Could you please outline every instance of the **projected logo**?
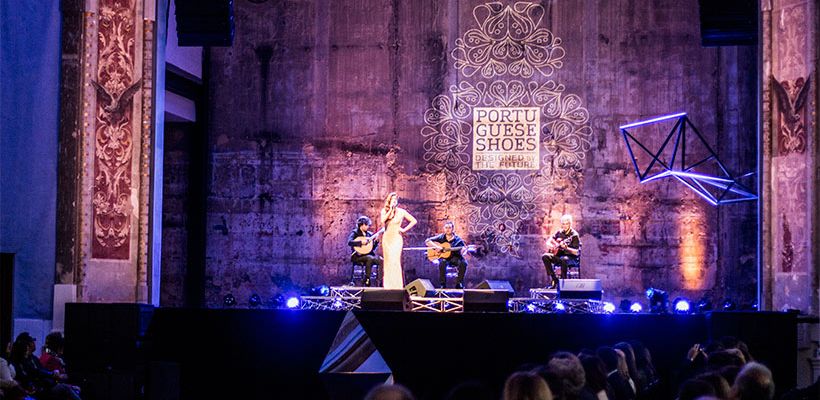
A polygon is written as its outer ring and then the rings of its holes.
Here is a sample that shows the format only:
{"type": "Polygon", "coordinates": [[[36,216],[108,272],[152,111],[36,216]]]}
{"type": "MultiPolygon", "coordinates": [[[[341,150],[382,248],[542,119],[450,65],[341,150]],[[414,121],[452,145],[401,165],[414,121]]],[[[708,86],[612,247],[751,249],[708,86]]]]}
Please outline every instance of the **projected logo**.
{"type": "Polygon", "coordinates": [[[449,88],[449,94],[436,96],[424,116],[426,126],[420,131],[423,137],[425,169],[432,174],[433,186],[445,198],[466,200],[469,208],[469,231],[495,244],[500,251],[517,257],[519,249],[519,231],[522,223],[530,219],[539,208],[548,206],[557,191],[577,188],[580,183],[585,154],[590,149],[592,132],[588,125],[589,113],[579,96],[567,92],[564,84],[548,78],[564,65],[561,60],[565,54],[561,40],[541,25],[545,12],[541,4],[519,2],[512,5],[488,3],[474,7],[473,14],[477,27],[470,29],[456,41],[452,54],[455,68],[464,79],[449,88]]]}

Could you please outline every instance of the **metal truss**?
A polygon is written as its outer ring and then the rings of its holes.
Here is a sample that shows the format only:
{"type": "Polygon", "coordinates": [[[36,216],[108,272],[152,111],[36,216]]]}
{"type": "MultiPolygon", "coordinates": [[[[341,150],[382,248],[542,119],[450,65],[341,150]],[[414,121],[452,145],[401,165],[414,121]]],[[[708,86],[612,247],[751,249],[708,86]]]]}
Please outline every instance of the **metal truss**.
{"type": "Polygon", "coordinates": [[[361,298],[360,296],[334,296],[305,296],[301,297],[299,308],[303,309],[318,310],[342,310],[347,311],[360,308],[361,298]]]}
{"type": "Polygon", "coordinates": [[[508,301],[509,311],[519,313],[556,313],[579,314],[592,314],[605,313],[604,308],[604,303],[596,300],[574,299],[566,299],[562,300],[556,299],[530,298],[513,298],[508,301]]]}
{"type": "MultiPolygon", "coordinates": [[[[603,302],[595,300],[573,299],[557,299],[555,290],[543,289],[530,289],[530,298],[512,298],[508,300],[508,311],[516,313],[605,313],[603,302]]],[[[338,287],[332,288],[329,296],[302,296],[299,307],[302,309],[348,311],[361,308],[361,294],[365,288],[355,287],[338,287]]],[[[411,296],[411,310],[419,312],[432,312],[459,313],[464,311],[463,291],[449,290],[437,290],[435,297],[425,297],[411,296]]]]}
{"type": "Polygon", "coordinates": [[[449,312],[463,312],[463,297],[458,298],[454,297],[421,297],[411,296],[411,310],[414,311],[449,312]]]}
{"type": "Polygon", "coordinates": [[[536,299],[540,299],[551,300],[557,299],[558,295],[557,293],[557,289],[532,288],[531,288],[529,291],[530,295],[530,298],[536,299]]]}
{"type": "Polygon", "coordinates": [[[754,172],[735,177],[723,164],[696,127],[691,122],[685,113],[678,113],[623,125],[620,129],[633,165],[641,183],[671,177],[682,183],[713,205],[718,205],[743,201],[756,200],[757,196],[752,189],[740,182],[739,180],[753,176],[754,172]],[[636,138],[629,130],[642,126],[658,123],[673,119],[678,119],[657,151],[649,149],[636,138]],[[633,149],[633,144],[652,159],[645,168],[640,168],[633,149]],[[687,135],[692,135],[688,132],[693,132],[697,141],[687,149],[687,135]],[[694,150],[705,154],[692,155],[694,150]],[[671,146],[671,155],[664,157],[670,150],[667,146],[671,146]]]}

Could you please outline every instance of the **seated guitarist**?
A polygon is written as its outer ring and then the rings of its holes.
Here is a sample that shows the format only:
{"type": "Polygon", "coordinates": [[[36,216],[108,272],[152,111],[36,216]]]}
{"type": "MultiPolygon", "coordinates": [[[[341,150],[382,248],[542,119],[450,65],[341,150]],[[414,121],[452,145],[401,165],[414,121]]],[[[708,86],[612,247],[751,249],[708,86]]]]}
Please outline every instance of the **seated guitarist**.
{"type": "Polygon", "coordinates": [[[567,214],[561,217],[561,229],[553,235],[547,240],[547,245],[548,251],[542,256],[542,260],[546,269],[547,274],[551,279],[551,284],[547,287],[553,289],[559,284],[553,266],[558,264],[561,268],[561,279],[567,279],[567,271],[569,266],[577,266],[579,262],[580,246],[580,238],[578,232],[572,228],[573,219],[571,215],[567,214]]]}
{"type": "Polygon", "coordinates": [[[430,247],[442,249],[441,244],[448,243],[450,247],[461,247],[460,250],[451,251],[448,258],[439,259],[439,276],[440,288],[446,288],[446,267],[449,265],[455,266],[458,272],[455,289],[463,289],[463,283],[466,270],[468,264],[464,257],[467,251],[467,247],[464,241],[459,236],[454,233],[454,222],[449,221],[444,224],[444,233],[429,238],[425,240],[425,244],[430,247]]]}
{"type": "Polygon", "coordinates": [[[360,216],[357,220],[357,228],[352,231],[348,238],[348,244],[352,249],[351,261],[355,264],[363,265],[365,268],[365,275],[364,286],[371,286],[371,281],[372,265],[378,265],[378,281],[381,282],[383,275],[383,259],[375,254],[375,250],[378,244],[378,236],[368,230],[371,224],[371,220],[365,216],[360,216]],[[361,254],[360,249],[356,249],[361,246],[369,244],[373,243],[372,249],[367,253],[361,254]]]}

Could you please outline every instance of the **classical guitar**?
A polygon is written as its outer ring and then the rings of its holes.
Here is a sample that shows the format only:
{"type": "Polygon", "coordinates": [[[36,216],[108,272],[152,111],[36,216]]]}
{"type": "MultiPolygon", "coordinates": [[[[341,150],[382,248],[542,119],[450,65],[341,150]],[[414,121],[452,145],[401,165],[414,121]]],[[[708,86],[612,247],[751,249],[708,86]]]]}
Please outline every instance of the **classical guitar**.
{"type": "Polygon", "coordinates": [[[558,241],[551,237],[546,241],[547,249],[547,253],[552,255],[556,255],[559,250],[568,248],[568,247],[571,242],[573,237],[571,236],[559,241],[558,241]]]}
{"type": "Polygon", "coordinates": [[[451,247],[450,243],[445,242],[437,244],[443,248],[439,249],[434,247],[427,247],[427,256],[428,260],[433,261],[440,259],[445,259],[451,257],[451,252],[455,251],[459,251],[466,248],[468,252],[469,251],[476,251],[476,246],[472,245],[451,247]]]}
{"type": "Polygon", "coordinates": [[[375,239],[376,241],[380,235],[384,233],[384,227],[368,238],[364,236],[357,238],[358,242],[362,244],[353,248],[356,254],[363,255],[369,254],[373,251],[375,239]]]}

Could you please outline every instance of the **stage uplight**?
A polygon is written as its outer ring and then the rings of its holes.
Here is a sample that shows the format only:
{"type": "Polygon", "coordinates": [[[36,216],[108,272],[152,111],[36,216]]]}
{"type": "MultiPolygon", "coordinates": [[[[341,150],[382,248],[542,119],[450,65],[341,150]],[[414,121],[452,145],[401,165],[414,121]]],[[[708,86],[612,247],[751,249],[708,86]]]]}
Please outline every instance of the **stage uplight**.
{"type": "Polygon", "coordinates": [[[344,306],[343,305],[342,301],[337,299],[337,300],[334,301],[333,306],[334,309],[340,309],[344,306]]]}
{"type": "Polygon", "coordinates": [[[223,297],[223,305],[226,307],[231,307],[236,305],[237,303],[236,298],[230,292],[223,297]]]}
{"type": "Polygon", "coordinates": [[[321,285],[311,288],[311,289],[309,293],[311,296],[328,296],[330,292],[330,290],[329,286],[325,285],[321,285]]]}
{"type": "Polygon", "coordinates": [[[603,311],[607,313],[613,313],[616,309],[616,308],[614,304],[609,302],[604,302],[603,311]]]}
{"type": "Polygon", "coordinates": [[[533,304],[528,304],[526,307],[527,312],[532,313],[536,312],[536,306],[533,304]]]}
{"type": "Polygon", "coordinates": [[[561,313],[567,312],[566,311],[566,307],[563,303],[559,302],[557,302],[554,307],[556,312],[561,313]]]}
{"type": "Polygon", "coordinates": [[[298,297],[292,296],[294,297],[289,297],[285,303],[286,307],[291,309],[299,307],[300,303],[300,299],[298,297]]]}
{"type": "Polygon", "coordinates": [[[713,308],[712,302],[706,297],[702,297],[696,304],[695,307],[695,311],[699,313],[705,313],[703,312],[711,311],[713,308]]]}
{"type": "Polygon", "coordinates": [[[723,311],[733,311],[737,309],[737,305],[736,304],[733,300],[726,298],[722,304],[722,307],[723,311]]]}
{"type": "Polygon", "coordinates": [[[248,301],[249,306],[252,307],[256,307],[260,306],[262,301],[260,296],[255,293],[250,296],[250,297],[248,301]]]}
{"type": "Polygon", "coordinates": [[[641,304],[639,302],[635,302],[631,304],[629,310],[633,313],[638,313],[642,312],[643,309],[641,304]]]}
{"type": "Polygon", "coordinates": [[[675,312],[679,314],[688,314],[691,310],[691,305],[689,301],[685,298],[676,298],[673,303],[675,312]]]}
{"type": "Polygon", "coordinates": [[[649,311],[653,313],[666,313],[668,310],[668,293],[662,290],[650,287],[650,288],[646,290],[646,296],[649,301],[649,311]]]}

